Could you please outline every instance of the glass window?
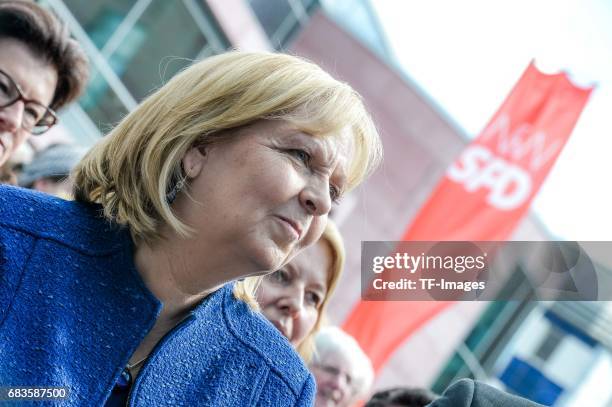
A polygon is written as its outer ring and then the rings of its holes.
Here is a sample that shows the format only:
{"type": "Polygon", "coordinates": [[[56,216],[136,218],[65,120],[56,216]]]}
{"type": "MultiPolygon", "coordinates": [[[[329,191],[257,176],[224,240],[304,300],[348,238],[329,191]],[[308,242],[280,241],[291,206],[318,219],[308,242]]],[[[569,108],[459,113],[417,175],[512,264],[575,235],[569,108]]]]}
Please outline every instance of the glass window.
{"type": "Polygon", "coordinates": [[[98,1],[64,0],[64,2],[70,11],[83,27],[97,46],[101,49],[110,38],[123,19],[133,7],[136,1],[114,0],[98,1]]]}
{"type": "Polygon", "coordinates": [[[197,59],[223,51],[228,47],[229,43],[220,30],[203,1],[197,0],[168,1],[164,0],[113,0],[86,2],[79,0],[64,0],[64,4],[82,30],[90,45],[86,48],[92,61],[91,79],[85,94],[80,101],[82,107],[101,130],[105,131],[119,120],[140,101],[179,71],[197,59]]]}
{"type": "Polygon", "coordinates": [[[249,0],[250,5],[264,30],[275,48],[280,49],[285,48],[292,37],[298,30],[303,22],[311,15],[319,4],[319,0],[249,0]]]}
{"type": "Polygon", "coordinates": [[[272,38],[287,16],[293,12],[287,0],[249,0],[249,2],[264,30],[269,38],[272,38]]]}
{"type": "Polygon", "coordinates": [[[562,331],[553,325],[550,325],[548,329],[548,333],[542,342],[538,347],[535,353],[536,355],[541,361],[546,362],[557,348],[558,348],[560,343],[564,339],[565,335],[562,331]]]}
{"type": "Polygon", "coordinates": [[[150,91],[169,79],[177,72],[191,63],[208,43],[206,39],[184,6],[182,2],[170,1],[156,1],[151,4],[110,58],[113,68],[120,76],[127,87],[137,100],[144,98],[150,91]]]}
{"type": "Polygon", "coordinates": [[[79,102],[82,107],[104,135],[112,126],[120,121],[128,112],[127,108],[108,84],[95,65],[91,65],[90,80],[86,90],[79,102]]]}
{"type": "Polygon", "coordinates": [[[369,0],[322,0],[322,4],[327,13],[339,24],[349,31],[365,44],[369,47],[383,56],[390,57],[391,53],[387,44],[385,33],[378,21],[378,17],[372,7],[369,0]]]}

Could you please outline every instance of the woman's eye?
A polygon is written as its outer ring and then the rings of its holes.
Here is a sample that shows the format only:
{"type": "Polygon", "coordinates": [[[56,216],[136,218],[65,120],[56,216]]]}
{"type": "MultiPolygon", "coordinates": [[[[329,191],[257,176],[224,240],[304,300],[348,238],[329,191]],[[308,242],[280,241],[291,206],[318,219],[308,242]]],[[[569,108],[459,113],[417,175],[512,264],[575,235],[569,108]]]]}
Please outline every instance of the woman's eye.
{"type": "Polygon", "coordinates": [[[312,305],[316,308],[320,307],[321,301],[321,297],[318,293],[312,292],[307,292],[305,298],[306,296],[306,302],[312,305]]]}
{"type": "Polygon", "coordinates": [[[286,284],[290,282],[290,276],[288,272],[282,269],[281,269],[274,272],[270,275],[270,278],[275,282],[281,284],[286,284]]]}
{"type": "Polygon", "coordinates": [[[329,191],[330,197],[333,203],[337,204],[339,203],[341,199],[340,194],[340,190],[335,186],[330,184],[329,189],[329,191]]]}
{"type": "Polygon", "coordinates": [[[24,111],[24,112],[27,116],[29,120],[35,123],[39,121],[39,114],[35,109],[31,108],[26,108],[24,111]]]}
{"type": "Polygon", "coordinates": [[[291,149],[287,150],[287,152],[294,157],[305,164],[308,165],[310,164],[311,158],[310,154],[309,154],[303,150],[299,149],[291,149]]]}

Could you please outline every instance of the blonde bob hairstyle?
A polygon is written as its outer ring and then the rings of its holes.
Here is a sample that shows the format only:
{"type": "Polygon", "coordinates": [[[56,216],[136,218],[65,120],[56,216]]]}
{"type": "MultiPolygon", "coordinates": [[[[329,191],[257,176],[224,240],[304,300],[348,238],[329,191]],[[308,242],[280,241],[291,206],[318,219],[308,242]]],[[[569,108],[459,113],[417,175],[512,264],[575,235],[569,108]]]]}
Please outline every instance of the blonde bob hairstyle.
{"type": "Polygon", "coordinates": [[[180,236],[187,237],[195,231],[176,217],[165,197],[182,174],[181,161],[191,147],[202,147],[237,135],[239,131],[227,131],[262,120],[286,120],[312,136],[327,136],[348,130],[352,133],[355,145],[353,159],[349,169],[348,189],[357,185],[377,166],[382,154],[381,144],[377,131],[358,94],[347,84],[337,81],[316,65],[294,56],[275,53],[231,51],[196,63],[174,77],[166,84],[148,97],[126,117],[84,157],[74,170],[76,200],[101,204],[104,216],[113,222],[128,226],[135,242],[153,243],[162,237],[160,225],[166,225],[180,236]]]}
{"type": "MultiPolygon", "coordinates": [[[[329,220],[325,229],[319,241],[327,244],[330,249],[332,257],[331,267],[328,273],[327,290],[319,308],[317,320],[313,328],[306,336],[296,349],[302,358],[308,363],[312,357],[315,346],[315,337],[320,330],[326,323],[326,310],[329,302],[337,286],[344,268],[345,258],[345,253],[343,240],[338,230],[333,221],[329,220]]],[[[234,293],[236,297],[245,301],[251,305],[251,307],[256,309],[259,307],[251,302],[251,297],[249,293],[255,292],[259,285],[263,277],[250,277],[238,282],[237,282],[234,288],[234,293]]]]}

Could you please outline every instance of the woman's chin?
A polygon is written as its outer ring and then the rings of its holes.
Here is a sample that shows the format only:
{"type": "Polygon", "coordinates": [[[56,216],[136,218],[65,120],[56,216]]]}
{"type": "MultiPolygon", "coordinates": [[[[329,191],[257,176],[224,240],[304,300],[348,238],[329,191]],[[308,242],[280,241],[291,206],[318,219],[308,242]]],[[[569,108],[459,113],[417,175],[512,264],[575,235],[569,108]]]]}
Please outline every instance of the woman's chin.
{"type": "Polygon", "coordinates": [[[262,250],[258,251],[254,257],[254,262],[256,265],[256,275],[263,275],[268,274],[281,268],[290,260],[286,252],[280,249],[276,245],[272,245],[262,250]]]}

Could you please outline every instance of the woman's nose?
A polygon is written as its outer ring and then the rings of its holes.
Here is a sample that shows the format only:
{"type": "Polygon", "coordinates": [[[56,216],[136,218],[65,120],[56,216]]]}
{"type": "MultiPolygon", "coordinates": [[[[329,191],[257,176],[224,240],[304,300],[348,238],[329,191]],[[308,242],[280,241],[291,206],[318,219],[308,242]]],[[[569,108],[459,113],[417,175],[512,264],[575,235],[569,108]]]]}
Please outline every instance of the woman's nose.
{"type": "Polygon", "coordinates": [[[330,380],[330,387],[331,387],[336,391],[343,397],[343,395],[349,391],[350,386],[348,381],[345,375],[340,373],[336,375],[334,375],[332,380],[330,380]]]}
{"type": "Polygon", "coordinates": [[[296,292],[286,296],[282,299],[280,304],[283,311],[287,313],[290,317],[295,317],[301,313],[304,307],[303,294],[296,292]]]}
{"type": "Polygon", "coordinates": [[[0,131],[7,132],[14,132],[20,128],[22,123],[23,118],[24,108],[23,102],[17,100],[17,102],[6,107],[0,108],[0,131]]]}
{"type": "Polygon", "coordinates": [[[314,216],[322,216],[328,214],[331,209],[331,200],[329,192],[329,183],[325,180],[318,179],[305,186],[300,195],[300,203],[306,210],[310,214],[314,216]]]}

